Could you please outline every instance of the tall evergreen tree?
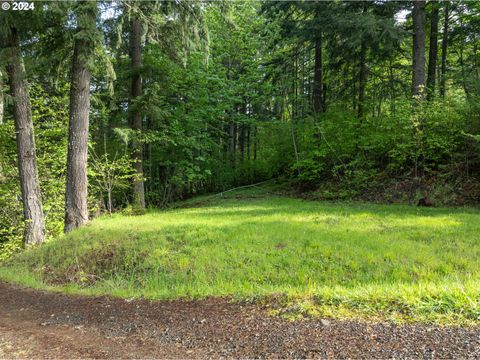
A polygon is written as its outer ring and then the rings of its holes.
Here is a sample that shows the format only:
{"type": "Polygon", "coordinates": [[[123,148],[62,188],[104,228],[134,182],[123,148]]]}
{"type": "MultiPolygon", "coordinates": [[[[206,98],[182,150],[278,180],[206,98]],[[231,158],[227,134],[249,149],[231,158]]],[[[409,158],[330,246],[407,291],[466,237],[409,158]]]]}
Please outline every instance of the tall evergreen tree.
{"type": "Polygon", "coordinates": [[[185,61],[186,55],[195,45],[195,40],[206,40],[206,34],[202,17],[203,7],[200,1],[178,2],[171,2],[153,1],[146,3],[140,3],[136,1],[124,1],[124,15],[130,23],[129,33],[130,81],[129,106],[129,125],[135,133],[132,143],[132,149],[133,165],[136,175],[133,182],[133,203],[138,209],[143,210],[146,204],[145,197],[144,163],[144,145],[141,139],[141,134],[144,126],[145,110],[136,104],[141,100],[143,95],[142,90],[142,35],[145,35],[149,42],[167,48],[171,55],[185,61]],[[170,34],[170,38],[164,36],[170,34]]]}
{"type": "Polygon", "coordinates": [[[412,83],[413,91],[413,95],[422,98],[425,96],[425,0],[415,0],[412,14],[413,20],[413,61],[412,65],[413,69],[413,79],[412,83]]]}
{"type": "MultiPolygon", "coordinates": [[[[322,31],[320,28],[315,37],[314,42],[314,68],[313,91],[313,108],[316,113],[320,113],[324,111],[324,98],[323,89],[324,85],[323,76],[323,36],[322,31]]],[[[319,3],[315,12],[315,17],[318,22],[323,14],[320,10],[321,3],[319,3]]]]}
{"type": "MultiPolygon", "coordinates": [[[[132,129],[140,132],[142,129],[142,114],[138,106],[132,105],[142,94],[141,61],[141,44],[142,26],[141,21],[135,13],[131,22],[130,41],[131,76],[130,109],[130,120],[132,129]]],[[[133,148],[133,152],[134,168],[136,173],[133,190],[134,194],[134,205],[141,209],[145,209],[145,197],[143,163],[143,148],[142,143],[138,141],[134,141],[133,148]]]]}
{"type": "Polygon", "coordinates": [[[429,55],[428,67],[427,78],[427,98],[432,99],[434,95],[435,91],[436,81],[437,63],[438,53],[438,35],[439,13],[439,3],[435,1],[431,2],[430,23],[429,55]]]}
{"type": "MultiPolygon", "coordinates": [[[[0,125],[2,125],[4,120],[4,104],[5,106],[4,97],[4,88],[3,75],[0,69],[0,125]]],[[[3,176],[3,170],[1,162],[0,163],[0,183],[2,182],[3,176]]]]}
{"type": "Polygon", "coordinates": [[[30,245],[42,243],[45,239],[46,231],[38,176],[36,150],[31,107],[28,87],[22,54],[21,52],[17,30],[13,25],[2,38],[1,47],[8,50],[6,67],[9,80],[10,88],[13,99],[13,112],[15,123],[17,149],[18,167],[20,179],[20,184],[23,206],[23,214],[25,223],[24,240],[26,245],[30,245]]]}
{"type": "Polygon", "coordinates": [[[320,113],[324,111],[324,98],[323,89],[324,85],[323,78],[323,49],[322,33],[320,32],[317,36],[314,42],[315,46],[314,63],[314,72],[313,95],[313,108],[316,113],[320,113]]]}
{"type": "MultiPolygon", "coordinates": [[[[366,40],[367,42],[366,36],[361,36],[360,44],[359,61],[358,82],[359,84],[358,89],[358,106],[357,115],[359,119],[363,119],[365,112],[365,99],[366,95],[367,75],[367,66],[366,59],[368,50],[366,40]]],[[[367,12],[367,2],[363,0],[362,13],[364,16],[367,12]]]]}
{"type": "Polygon", "coordinates": [[[0,69],[0,125],[3,124],[4,114],[4,104],[5,106],[4,97],[4,84],[2,75],[2,71],[0,69]]]}
{"type": "Polygon", "coordinates": [[[443,22],[442,41],[442,52],[441,61],[440,84],[440,95],[444,98],[445,92],[446,71],[447,63],[448,37],[449,25],[450,7],[449,2],[450,1],[446,0],[444,6],[444,18],[443,22]]]}
{"type": "Polygon", "coordinates": [[[70,95],[69,133],[68,138],[67,168],[65,216],[65,232],[68,232],[88,222],[87,189],[87,171],[88,139],[90,100],[91,63],[93,58],[95,43],[97,8],[96,1],[79,1],[76,5],[76,14],[77,28],[74,38],[74,46],[72,64],[70,95]]]}

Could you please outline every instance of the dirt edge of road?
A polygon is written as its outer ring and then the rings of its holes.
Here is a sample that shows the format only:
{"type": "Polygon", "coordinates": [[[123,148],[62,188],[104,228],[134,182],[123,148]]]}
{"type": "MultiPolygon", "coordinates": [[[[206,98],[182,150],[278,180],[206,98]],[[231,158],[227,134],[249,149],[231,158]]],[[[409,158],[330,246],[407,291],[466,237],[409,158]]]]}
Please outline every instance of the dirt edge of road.
{"type": "Polygon", "coordinates": [[[400,326],[387,323],[375,323],[314,319],[291,322],[277,317],[268,316],[265,309],[257,305],[234,303],[222,298],[212,298],[195,301],[174,300],[168,301],[127,300],[107,297],[94,297],[76,296],[28,289],[0,281],[0,358],[183,358],[340,358],[437,358],[480,358],[480,328],[440,327],[426,324],[404,325],[400,326]]]}

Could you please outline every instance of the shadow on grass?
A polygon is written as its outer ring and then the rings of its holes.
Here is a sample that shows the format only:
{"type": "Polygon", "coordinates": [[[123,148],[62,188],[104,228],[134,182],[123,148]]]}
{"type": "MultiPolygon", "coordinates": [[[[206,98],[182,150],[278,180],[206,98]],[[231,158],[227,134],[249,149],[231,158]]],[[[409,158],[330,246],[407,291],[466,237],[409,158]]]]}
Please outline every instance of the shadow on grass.
{"type": "Polygon", "coordinates": [[[407,307],[426,315],[425,306],[436,306],[454,296],[455,304],[447,307],[453,313],[458,309],[475,310],[471,302],[478,299],[477,285],[470,285],[479,278],[480,260],[480,246],[477,235],[480,231],[479,212],[473,209],[423,209],[407,206],[362,204],[358,203],[322,203],[292,199],[272,199],[222,200],[203,208],[178,209],[164,212],[151,212],[143,216],[103,218],[60,239],[18,254],[3,269],[11,265],[11,276],[19,272],[64,286],[127,296],[147,295],[151,298],[165,298],[231,295],[252,296],[292,292],[302,296],[319,295],[315,306],[343,306],[365,312],[382,312],[384,307],[396,311],[407,307]],[[438,283],[447,284],[437,301],[435,288],[438,283]],[[428,291],[417,284],[429,284],[428,291]]]}
{"type": "MultiPolygon", "coordinates": [[[[314,212],[325,213],[341,216],[348,216],[358,214],[362,214],[372,216],[425,216],[432,217],[456,215],[480,215],[480,210],[475,208],[429,208],[405,205],[387,205],[353,202],[321,202],[289,198],[268,198],[262,198],[232,199],[228,198],[224,199],[220,198],[213,200],[203,206],[185,208],[182,210],[192,211],[197,215],[211,216],[213,212],[217,215],[231,215],[236,212],[241,216],[245,215],[252,216],[264,216],[273,215],[278,213],[301,214],[314,212]]],[[[174,211],[178,211],[178,209],[174,209],[167,212],[174,211]]]]}

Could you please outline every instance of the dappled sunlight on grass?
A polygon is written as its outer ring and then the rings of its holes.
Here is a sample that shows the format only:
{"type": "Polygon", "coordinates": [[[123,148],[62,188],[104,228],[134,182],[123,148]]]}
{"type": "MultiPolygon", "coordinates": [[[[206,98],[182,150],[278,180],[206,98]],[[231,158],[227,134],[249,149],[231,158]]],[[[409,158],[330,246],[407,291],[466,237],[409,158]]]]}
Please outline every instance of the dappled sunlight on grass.
{"type": "Polygon", "coordinates": [[[315,307],[327,313],[335,306],[354,312],[379,313],[386,310],[376,303],[397,313],[397,307],[407,306],[409,315],[434,319],[437,313],[427,309],[430,299],[455,297],[450,300],[452,312],[464,307],[464,319],[473,320],[480,296],[478,290],[480,275],[480,213],[470,209],[419,209],[415,207],[324,203],[278,198],[250,200],[221,200],[207,207],[154,211],[142,216],[127,217],[118,215],[96,219],[90,225],[46,245],[23,253],[13,259],[0,270],[0,277],[22,280],[20,274],[28,274],[30,283],[33,275],[38,281],[61,286],[74,286],[80,291],[94,293],[112,293],[123,296],[145,296],[151,298],[197,297],[213,295],[262,296],[274,293],[283,293],[298,297],[315,297],[315,307]],[[440,285],[444,291],[437,294],[440,285]]]}

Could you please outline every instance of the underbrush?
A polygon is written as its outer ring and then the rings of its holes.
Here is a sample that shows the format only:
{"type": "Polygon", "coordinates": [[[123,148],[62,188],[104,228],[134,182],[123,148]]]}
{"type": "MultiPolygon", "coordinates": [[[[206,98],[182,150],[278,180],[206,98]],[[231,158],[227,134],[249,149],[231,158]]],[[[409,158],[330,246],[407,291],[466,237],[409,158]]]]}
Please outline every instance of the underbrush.
{"type": "Polygon", "coordinates": [[[34,287],[87,294],[107,294],[124,297],[143,297],[151,299],[196,298],[211,296],[229,296],[244,301],[249,299],[269,305],[272,313],[290,318],[316,316],[376,318],[397,321],[432,321],[440,323],[480,324],[480,245],[478,234],[480,230],[480,213],[473,209],[420,208],[407,206],[352,203],[323,203],[278,197],[267,197],[254,187],[241,194],[234,192],[201,200],[203,207],[194,207],[194,202],[183,203],[183,207],[162,212],[152,211],[142,216],[115,216],[98,218],[89,225],[42,246],[25,251],[2,263],[0,278],[34,287]]]}
{"type": "MultiPolygon", "coordinates": [[[[417,205],[419,198],[428,198],[433,205],[438,207],[445,206],[474,206],[480,202],[480,184],[476,178],[435,178],[421,179],[412,177],[390,178],[380,174],[371,176],[367,179],[349,178],[342,178],[342,181],[325,181],[318,185],[313,186],[313,190],[302,192],[299,196],[310,200],[333,201],[361,201],[385,204],[402,204],[417,205]]],[[[301,189],[301,185],[296,186],[301,189]]]]}

